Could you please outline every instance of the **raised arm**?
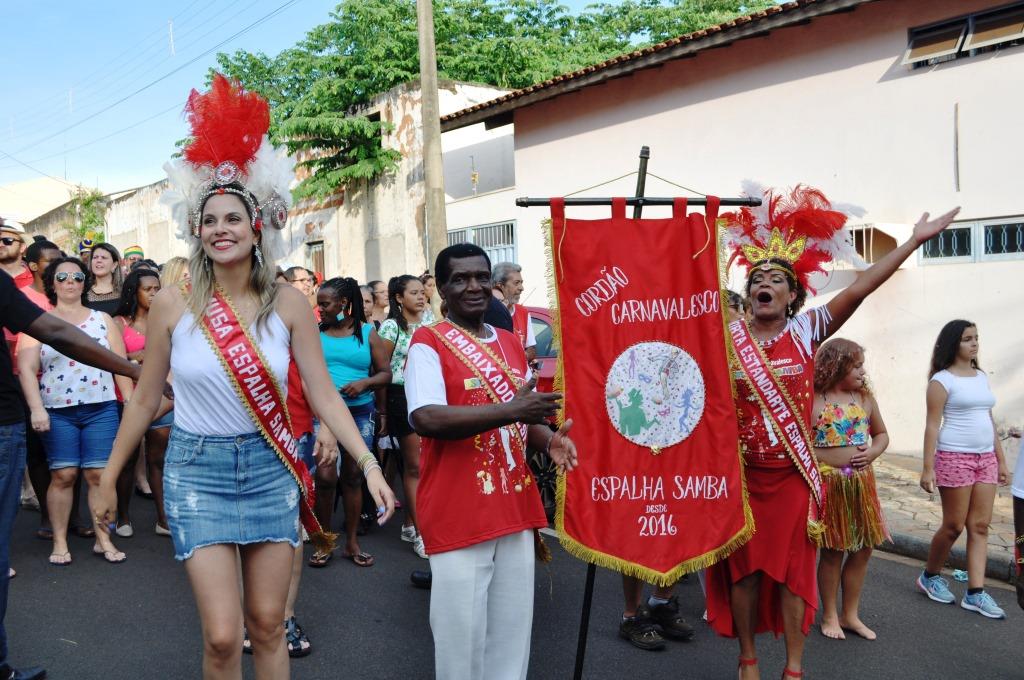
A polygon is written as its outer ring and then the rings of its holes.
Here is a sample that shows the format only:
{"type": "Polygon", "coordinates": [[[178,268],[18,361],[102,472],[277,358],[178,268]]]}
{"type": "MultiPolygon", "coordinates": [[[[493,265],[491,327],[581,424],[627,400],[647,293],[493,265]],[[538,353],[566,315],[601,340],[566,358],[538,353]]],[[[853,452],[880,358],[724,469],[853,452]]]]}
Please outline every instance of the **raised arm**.
{"type": "Polygon", "coordinates": [[[825,338],[833,335],[846,322],[867,296],[880,287],[919,246],[943,230],[953,221],[960,209],[958,207],[930,221],[928,212],[923,214],[914,227],[911,238],[892,251],[859,275],[855,282],[835,296],[827,305],[830,318],[826,327],[825,338]]]}

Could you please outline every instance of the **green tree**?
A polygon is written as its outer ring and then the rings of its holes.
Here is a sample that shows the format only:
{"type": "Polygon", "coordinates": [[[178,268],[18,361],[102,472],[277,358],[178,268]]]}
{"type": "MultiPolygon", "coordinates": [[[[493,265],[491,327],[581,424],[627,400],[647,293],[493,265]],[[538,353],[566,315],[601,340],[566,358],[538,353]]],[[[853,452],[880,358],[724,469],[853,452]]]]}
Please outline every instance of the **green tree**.
{"type": "Polygon", "coordinates": [[[73,191],[69,205],[69,217],[62,225],[72,238],[72,247],[82,240],[88,238],[96,240],[102,236],[105,222],[105,214],[107,206],[106,196],[97,189],[89,189],[79,186],[73,191]]]}
{"type": "MultiPolygon", "coordinates": [[[[342,0],[325,24],[314,27],[301,42],[275,56],[243,51],[217,55],[220,70],[268,99],[272,106],[271,137],[299,153],[309,174],[297,188],[296,196],[323,198],[353,181],[372,179],[395,168],[399,153],[381,146],[381,135],[388,125],[359,114],[373,96],[419,77],[415,0],[342,0]]],[[[615,55],[729,20],[737,15],[775,5],[773,0],[631,0],[618,3],[596,3],[575,15],[560,3],[543,0],[434,0],[438,69],[440,78],[483,83],[504,88],[519,88],[605,60],[615,55]]]]}

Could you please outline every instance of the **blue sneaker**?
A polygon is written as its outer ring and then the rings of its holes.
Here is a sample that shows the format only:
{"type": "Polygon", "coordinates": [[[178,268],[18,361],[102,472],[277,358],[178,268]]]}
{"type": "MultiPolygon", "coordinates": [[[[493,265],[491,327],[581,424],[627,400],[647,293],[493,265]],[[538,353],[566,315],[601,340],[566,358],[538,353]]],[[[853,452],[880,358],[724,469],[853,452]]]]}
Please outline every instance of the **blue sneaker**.
{"type": "Polygon", "coordinates": [[[940,603],[949,604],[955,603],[955,597],[948,587],[948,581],[939,575],[928,578],[927,579],[922,571],[916,582],[918,588],[932,600],[940,603]]]}
{"type": "Polygon", "coordinates": [[[1005,611],[999,607],[991,596],[987,592],[983,591],[974,595],[968,594],[961,600],[961,607],[967,610],[977,612],[988,618],[997,619],[1001,619],[1005,618],[1005,611]]]}

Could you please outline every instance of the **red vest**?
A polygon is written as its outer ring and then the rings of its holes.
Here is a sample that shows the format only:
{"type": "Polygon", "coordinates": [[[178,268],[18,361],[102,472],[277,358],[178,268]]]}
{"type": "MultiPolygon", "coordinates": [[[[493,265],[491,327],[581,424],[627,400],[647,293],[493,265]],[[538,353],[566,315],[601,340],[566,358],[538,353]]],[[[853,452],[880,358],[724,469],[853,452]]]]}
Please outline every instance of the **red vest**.
{"type": "MultiPolygon", "coordinates": [[[[546,526],[547,522],[535,481],[527,464],[522,444],[526,439],[526,425],[514,424],[461,440],[421,439],[421,470],[416,509],[419,527],[428,553],[433,554],[454,550],[522,531],[546,526]]],[[[500,370],[488,353],[477,346],[475,338],[447,322],[442,322],[433,327],[448,339],[448,344],[428,327],[417,328],[410,345],[425,344],[439,355],[449,406],[481,406],[495,403],[481,383],[480,375],[491,376],[500,370]],[[477,366],[480,374],[471,369],[470,365],[477,366]]],[[[528,367],[521,343],[511,334],[496,328],[498,341],[487,345],[493,354],[507,365],[517,389],[523,383],[528,367]]]]}

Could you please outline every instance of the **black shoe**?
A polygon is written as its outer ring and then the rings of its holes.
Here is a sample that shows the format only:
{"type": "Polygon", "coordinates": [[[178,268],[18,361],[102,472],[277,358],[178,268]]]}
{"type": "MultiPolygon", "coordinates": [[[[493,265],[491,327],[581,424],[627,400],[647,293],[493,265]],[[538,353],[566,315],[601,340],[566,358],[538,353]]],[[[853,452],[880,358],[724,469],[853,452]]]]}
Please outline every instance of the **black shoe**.
{"type": "Polygon", "coordinates": [[[641,606],[641,610],[655,624],[660,627],[665,636],[674,640],[686,641],[694,637],[694,630],[679,614],[679,607],[677,596],[672,596],[666,604],[661,604],[654,607],[641,606]]]}
{"type": "Polygon", "coordinates": [[[619,635],[638,648],[649,651],[660,650],[664,648],[665,642],[658,630],[651,621],[638,615],[634,617],[623,619],[619,629],[619,635]]]}
{"type": "Polygon", "coordinates": [[[0,680],[43,680],[46,676],[46,670],[40,667],[34,667],[18,669],[11,668],[8,664],[0,665],[0,680]]]}
{"type": "Polygon", "coordinates": [[[411,574],[410,578],[413,585],[418,588],[425,589],[430,589],[432,584],[432,571],[414,570],[411,574]]]}

